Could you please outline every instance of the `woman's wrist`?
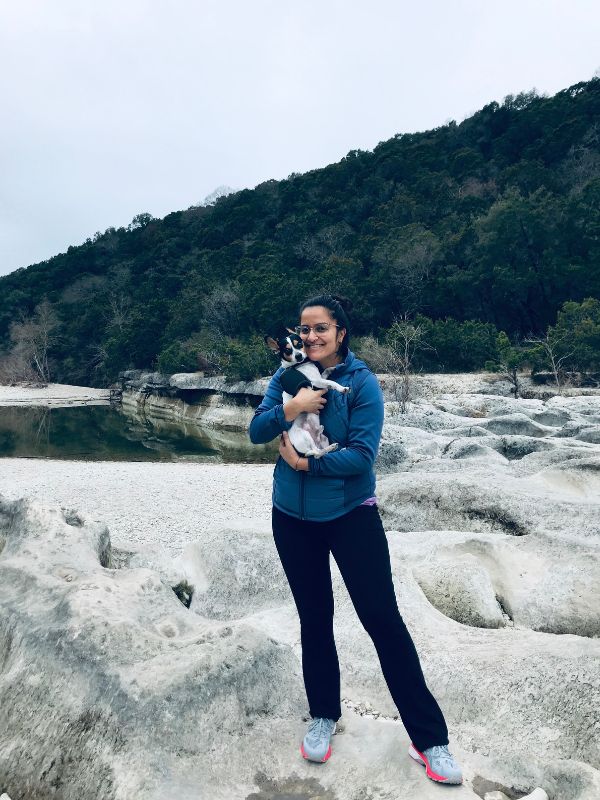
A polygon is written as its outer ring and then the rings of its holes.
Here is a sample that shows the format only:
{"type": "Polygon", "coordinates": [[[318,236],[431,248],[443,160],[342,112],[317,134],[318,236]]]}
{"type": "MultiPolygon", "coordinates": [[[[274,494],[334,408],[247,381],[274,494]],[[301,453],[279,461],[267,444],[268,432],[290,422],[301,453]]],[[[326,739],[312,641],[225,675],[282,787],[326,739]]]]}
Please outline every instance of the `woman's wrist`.
{"type": "Polygon", "coordinates": [[[297,471],[309,471],[309,467],[308,458],[300,456],[299,455],[293,468],[297,471]]]}
{"type": "Polygon", "coordinates": [[[293,422],[296,417],[297,417],[299,412],[296,408],[294,399],[292,397],[283,407],[283,413],[285,418],[287,422],[293,422]]]}

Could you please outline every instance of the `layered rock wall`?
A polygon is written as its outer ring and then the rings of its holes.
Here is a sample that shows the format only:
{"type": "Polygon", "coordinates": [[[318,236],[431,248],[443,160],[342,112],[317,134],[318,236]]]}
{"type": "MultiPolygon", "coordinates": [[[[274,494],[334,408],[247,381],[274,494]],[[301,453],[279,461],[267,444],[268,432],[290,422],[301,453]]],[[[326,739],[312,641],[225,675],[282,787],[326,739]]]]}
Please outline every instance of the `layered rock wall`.
{"type": "MultiPolygon", "coordinates": [[[[222,376],[205,377],[202,373],[184,373],[169,375],[139,370],[129,370],[121,374],[123,408],[128,412],[156,420],[189,422],[206,427],[227,431],[246,432],[254,410],[264,395],[269,381],[267,377],[251,381],[230,381],[222,376]]],[[[438,396],[445,393],[466,392],[511,397],[511,385],[500,376],[482,373],[452,375],[436,374],[414,376],[411,380],[411,395],[416,400],[438,396]]],[[[523,390],[529,398],[548,398],[556,393],[552,387],[534,385],[529,378],[522,377],[523,390]]],[[[389,375],[378,375],[386,401],[394,401],[399,393],[399,379],[389,375]]]]}

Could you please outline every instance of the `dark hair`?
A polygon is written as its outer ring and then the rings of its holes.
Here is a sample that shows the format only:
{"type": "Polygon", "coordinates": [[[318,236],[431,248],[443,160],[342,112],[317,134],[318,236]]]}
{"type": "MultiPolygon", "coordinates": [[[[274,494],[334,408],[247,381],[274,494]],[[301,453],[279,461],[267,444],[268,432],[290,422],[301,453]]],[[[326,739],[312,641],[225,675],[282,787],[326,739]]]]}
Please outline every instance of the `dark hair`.
{"type": "Polygon", "coordinates": [[[350,324],[348,314],[351,312],[353,304],[348,298],[338,295],[329,294],[325,293],[317,296],[305,301],[301,306],[299,312],[300,316],[306,308],[321,306],[327,308],[334,320],[346,331],[339,348],[338,353],[345,359],[348,353],[349,347],[350,324]]]}

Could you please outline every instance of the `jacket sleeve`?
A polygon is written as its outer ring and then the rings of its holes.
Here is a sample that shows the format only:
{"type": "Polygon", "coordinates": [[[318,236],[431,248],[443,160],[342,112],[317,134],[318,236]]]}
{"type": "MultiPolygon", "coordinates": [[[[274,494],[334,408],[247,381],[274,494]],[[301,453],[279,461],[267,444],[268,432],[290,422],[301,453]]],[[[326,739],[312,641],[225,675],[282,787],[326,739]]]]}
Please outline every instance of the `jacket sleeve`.
{"type": "Polygon", "coordinates": [[[272,440],[283,432],[289,430],[293,423],[286,421],[283,411],[282,389],[280,380],[281,368],[273,375],[264,397],[260,404],[255,411],[249,427],[249,436],[252,443],[257,444],[263,444],[272,440]]]}
{"type": "Polygon", "coordinates": [[[357,389],[350,411],[348,440],[346,446],[339,450],[325,455],[319,459],[309,457],[309,471],[311,475],[342,477],[361,473],[372,469],[378,451],[384,418],[383,395],[376,376],[370,371],[357,389]]]}

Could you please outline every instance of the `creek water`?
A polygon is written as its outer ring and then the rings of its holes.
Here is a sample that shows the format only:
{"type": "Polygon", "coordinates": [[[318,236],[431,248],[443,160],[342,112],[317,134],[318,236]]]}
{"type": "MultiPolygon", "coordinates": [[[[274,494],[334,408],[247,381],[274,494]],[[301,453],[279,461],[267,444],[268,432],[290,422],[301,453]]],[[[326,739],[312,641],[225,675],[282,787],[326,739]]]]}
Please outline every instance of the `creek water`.
{"type": "Polygon", "coordinates": [[[272,463],[277,450],[277,443],[266,446],[253,446],[245,432],[222,432],[189,423],[168,422],[126,415],[119,407],[104,405],[85,406],[50,408],[38,406],[18,407],[0,407],[0,458],[13,457],[115,461],[189,461],[225,463],[272,463]]]}

